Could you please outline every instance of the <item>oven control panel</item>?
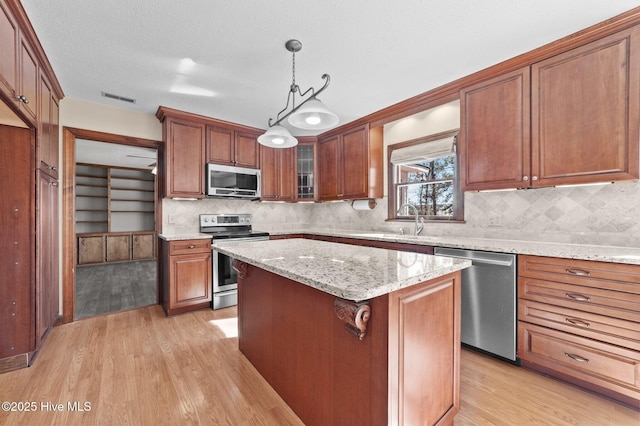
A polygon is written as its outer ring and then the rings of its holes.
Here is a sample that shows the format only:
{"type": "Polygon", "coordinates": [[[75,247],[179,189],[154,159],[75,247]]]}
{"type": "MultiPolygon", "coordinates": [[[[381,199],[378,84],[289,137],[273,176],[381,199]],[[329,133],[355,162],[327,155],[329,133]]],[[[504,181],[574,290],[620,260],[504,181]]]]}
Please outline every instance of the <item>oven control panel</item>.
{"type": "Polygon", "coordinates": [[[202,214],[199,216],[200,220],[200,227],[225,226],[247,226],[252,224],[252,214],[202,214]]]}

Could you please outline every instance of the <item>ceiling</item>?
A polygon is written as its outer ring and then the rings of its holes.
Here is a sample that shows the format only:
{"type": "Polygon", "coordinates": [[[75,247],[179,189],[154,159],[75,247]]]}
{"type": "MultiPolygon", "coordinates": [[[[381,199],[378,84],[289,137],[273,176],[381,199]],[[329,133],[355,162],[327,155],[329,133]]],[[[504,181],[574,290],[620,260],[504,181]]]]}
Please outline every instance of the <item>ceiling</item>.
{"type": "Polygon", "coordinates": [[[139,147],[126,145],[117,145],[117,149],[114,149],[114,144],[80,139],[76,139],[75,149],[76,163],[82,163],[96,165],[114,166],[130,168],[152,170],[156,165],[157,154],[156,149],[139,147]]]}
{"type": "MultiPolygon", "coordinates": [[[[492,0],[488,1],[370,0],[282,0],[260,1],[234,0],[192,0],[185,2],[170,0],[59,0],[53,1],[21,0],[59,80],[66,96],[154,114],[159,105],[261,128],[284,107],[292,76],[292,57],[283,44],[293,37],[302,42],[303,48],[296,56],[296,83],[304,90],[312,86],[318,89],[322,86],[321,74],[330,73],[332,83],[320,97],[344,124],[607,19],[639,5],[634,0],[492,0]],[[102,97],[101,91],[135,99],[135,105],[102,97]]],[[[313,134],[294,129],[294,135],[313,134]]]]}

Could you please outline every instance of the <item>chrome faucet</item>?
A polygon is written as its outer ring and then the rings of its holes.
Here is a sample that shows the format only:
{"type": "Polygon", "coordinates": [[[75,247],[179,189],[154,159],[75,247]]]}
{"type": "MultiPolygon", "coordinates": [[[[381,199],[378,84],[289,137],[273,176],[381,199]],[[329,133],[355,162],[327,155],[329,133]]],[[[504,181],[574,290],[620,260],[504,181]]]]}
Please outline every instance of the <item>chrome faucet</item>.
{"type": "Polygon", "coordinates": [[[424,227],[424,220],[421,216],[419,219],[419,215],[418,210],[414,205],[409,203],[405,203],[398,208],[397,214],[401,214],[400,213],[404,207],[409,207],[413,209],[415,216],[415,218],[414,235],[417,236],[421,233],[424,227]]]}

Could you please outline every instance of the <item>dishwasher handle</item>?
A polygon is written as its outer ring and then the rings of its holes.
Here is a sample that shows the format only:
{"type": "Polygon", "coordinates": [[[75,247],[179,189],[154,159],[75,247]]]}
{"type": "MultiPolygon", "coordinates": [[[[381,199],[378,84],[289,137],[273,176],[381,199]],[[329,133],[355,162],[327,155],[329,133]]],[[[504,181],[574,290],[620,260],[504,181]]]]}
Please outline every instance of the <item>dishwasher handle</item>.
{"type": "Polygon", "coordinates": [[[495,266],[512,267],[514,259],[511,255],[508,260],[501,260],[478,256],[477,252],[472,256],[465,256],[454,254],[450,254],[450,252],[444,251],[440,251],[436,250],[434,255],[456,258],[468,260],[471,260],[473,265],[491,265],[495,266]]]}

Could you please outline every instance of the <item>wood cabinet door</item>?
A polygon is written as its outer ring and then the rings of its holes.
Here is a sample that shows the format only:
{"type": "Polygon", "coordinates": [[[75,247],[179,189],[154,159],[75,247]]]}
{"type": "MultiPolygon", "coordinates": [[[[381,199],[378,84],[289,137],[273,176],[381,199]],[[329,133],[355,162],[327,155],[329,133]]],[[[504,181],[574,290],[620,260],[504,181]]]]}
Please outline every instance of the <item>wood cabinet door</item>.
{"type": "Polygon", "coordinates": [[[175,197],[182,198],[204,198],[205,164],[205,124],[169,120],[168,125],[167,151],[166,156],[167,167],[165,179],[167,179],[166,192],[166,197],[171,198],[175,197]]]}
{"type": "Polygon", "coordinates": [[[20,47],[19,89],[16,95],[25,98],[19,103],[21,111],[25,112],[26,116],[35,122],[37,115],[38,95],[37,97],[38,87],[38,62],[35,55],[25,39],[21,38],[20,47]]]}
{"type": "Polygon", "coordinates": [[[78,265],[97,263],[103,263],[105,259],[105,245],[104,241],[105,239],[103,235],[96,236],[78,236],[78,265]]]}
{"type": "Polygon", "coordinates": [[[106,258],[107,262],[126,261],[131,259],[131,237],[128,233],[127,235],[107,235],[106,240],[106,258]]]}
{"type": "Polygon", "coordinates": [[[318,185],[319,196],[320,200],[333,200],[338,199],[341,192],[341,180],[339,175],[338,164],[340,160],[339,155],[339,135],[318,143],[318,165],[319,181],[318,185]]]}
{"type": "Polygon", "coordinates": [[[186,255],[170,256],[169,260],[170,264],[170,282],[169,286],[171,290],[170,301],[170,308],[177,308],[209,301],[211,300],[212,284],[211,251],[204,253],[197,253],[186,255]]]}
{"type": "Polygon", "coordinates": [[[350,199],[355,198],[366,198],[368,193],[369,171],[368,128],[368,124],[342,134],[340,162],[338,167],[339,172],[342,176],[342,191],[338,194],[340,198],[350,199]]]}
{"type": "Polygon", "coordinates": [[[396,395],[404,395],[404,398],[390,398],[390,424],[435,424],[445,416],[453,423],[453,418],[460,408],[459,393],[460,362],[461,272],[456,272],[430,281],[389,293],[389,385],[396,395]],[[417,365],[441,366],[441,368],[415,369],[417,365]],[[433,389],[439,389],[434,394],[433,389]]]}
{"type": "Polygon", "coordinates": [[[235,165],[237,166],[251,168],[260,168],[260,150],[256,135],[247,134],[236,132],[235,135],[235,165]]]}
{"type": "Polygon", "coordinates": [[[51,85],[44,73],[40,73],[40,78],[39,82],[40,86],[39,107],[38,119],[39,125],[38,144],[37,155],[38,161],[37,163],[39,168],[47,173],[52,175],[57,178],[57,164],[52,164],[57,162],[57,134],[54,141],[53,126],[54,119],[53,114],[58,112],[53,109],[51,85]]]}
{"type": "Polygon", "coordinates": [[[293,201],[295,197],[295,178],[296,180],[295,169],[296,153],[295,148],[289,148],[285,149],[280,149],[279,155],[280,159],[279,164],[279,172],[280,177],[279,184],[279,195],[278,199],[281,201],[293,201]]]}
{"type": "Polygon", "coordinates": [[[277,200],[279,193],[279,160],[278,149],[262,146],[261,148],[261,200],[277,200]]]}
{"type": "Polygon", "coordinates": [[[156,257],[155,252],[155,233],[149,233],[145,234],[133,234],[132,239],[132,259],[137,260],[148,259],[152,259],[156,257]]]}
{"type": "Polygon", "coordinates": [[[49,173],[57,179],[58,178],[59,162],[59,105],[58,100],[52,92],[51,100],[50,119],[50,126],[49,158],[49,162],[51,173],[49,173]]]}
{"type": "Polygon", "coordinates": [[[36,327],[34,323],[35,313],[33,265],[31,258],[35,251],[33,234],[35,214],[32,203],[35,187],[33,168],[33,132],[28,129],[0,125],[0,178],[3,190],[0,199],[0,220],[2,224],[0,235],[0,245],[2,252],[0,259],[0,275],[2,282],[0,286],[0,358],[26,353],[35,350],[35,341],[34,334],[36,327]]]}
{"type": "Polygon", "coordinates": [[[533,185],[541,186],[635,179],[639,177],[638,156],[640,112],[640,27],[634,27],[532,65],[532,107],[533,185]]]}
{"type": "Polygon", "coordinates": [[[37,226],[39,230],[37,237],[38,249],[36,253],[36,312],[36,347],[40,346],[41,340],[45,333],[52,327],[58,316],[59,306],[58,263],[58,216],[57,212],[58,200],[58,182],[53,177],[38,171],[37,226]]]}
{"type": "Polygon", "coordinates": [[[296,201],[313,201],[317,200],[317,178],[318,174],[317,169],[317,142],[304,142],[298,144],[295,149],[294,165],[295,169],[293,178],[294,182],[294,193],[296,201]]]}
{"type": "Polygon", "coordinates": [[[521,69],[466,88],[461,90],[461,127],[458,147],[462,190],[478,190],[529,187],[530,178],[530,73],[529,66],[521,69]]]}
{"type": "Polygon", "coordinates": [[[206,126],[206,148],[207,162],[226,165],[233,165],[235,155],[234,150],[234,131],[230,129],[211,126],[206,126]]]}
{"type": "Polygon", "coordinates": [[[7,97],[15,102],[18,83],[18,49],[19,31],[18,26],[11,13],[3,1],[0,1],[0,50],[2,54],[0,57],[0,89],[5,93],[7,97]]]}

